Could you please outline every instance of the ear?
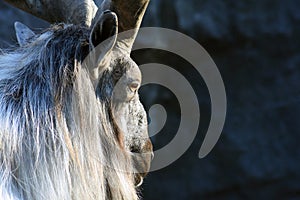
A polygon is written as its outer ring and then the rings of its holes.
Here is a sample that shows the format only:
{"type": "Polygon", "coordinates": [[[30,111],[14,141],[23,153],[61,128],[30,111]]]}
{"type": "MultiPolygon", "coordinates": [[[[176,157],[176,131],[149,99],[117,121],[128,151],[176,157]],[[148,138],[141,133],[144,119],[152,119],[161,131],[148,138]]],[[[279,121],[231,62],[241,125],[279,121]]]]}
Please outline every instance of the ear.
{"type": "Polygon", "coordinates": [[[90,37],[90,43],[92,48],[95,52],[98,59],[98,64],[108,62],[105,60],[109,57],[108,55],[112,50],[115,45],[117,39],[118,27],[118,19],[116,14],[115,13],[108,10],[108,11],[103,12],[99,19],[96,21],[92,29],[90,37]]]}
{"type": "Polygon", "coordinates": [[[16,35],[18,42],[21,47],[27,45],[29,43],[29,39],[35,36],[35,33],[29,28],[25,25],[19,22],[15,22],[14,27],[15,27],[16,35]]]}

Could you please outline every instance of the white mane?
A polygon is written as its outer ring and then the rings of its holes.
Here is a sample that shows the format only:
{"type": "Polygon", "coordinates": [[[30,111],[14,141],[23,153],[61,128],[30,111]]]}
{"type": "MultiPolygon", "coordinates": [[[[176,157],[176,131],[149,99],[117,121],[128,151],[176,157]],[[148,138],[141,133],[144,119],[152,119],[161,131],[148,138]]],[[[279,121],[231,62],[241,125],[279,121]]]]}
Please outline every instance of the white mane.
{"type": "Polygon", "coordinates": [[[80,51],[80,44],[82,40],[88,39],[88,34],[84,28],[79,30],[81,34],[77,34],[75,28],[67,27],[68,30],[55,31],[51,30],[45,35],[26,46],[0,55],[0,199],[9,200],[87,200],[122,199],[131,200],[138,199],[134,184],[132,164],[127,152],[121,148],[116,137],[116,131],[111,121],[107,103],[97,98],[87,70],[81,63],[80,51]]]}

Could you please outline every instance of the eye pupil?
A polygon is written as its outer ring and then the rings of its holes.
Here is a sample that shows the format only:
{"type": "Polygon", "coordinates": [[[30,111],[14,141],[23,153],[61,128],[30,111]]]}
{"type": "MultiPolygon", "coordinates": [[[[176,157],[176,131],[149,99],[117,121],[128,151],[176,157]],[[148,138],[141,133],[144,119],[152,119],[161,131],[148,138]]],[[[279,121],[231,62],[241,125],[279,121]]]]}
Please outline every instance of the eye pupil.
{"type": "Polygon", "coordinates": [[[118,69],[114,69],[113,72],[113,76],[115,80],[117,80],[121,78],[122,74],[122,73],[121,69],[117,68],[118,69]]]}

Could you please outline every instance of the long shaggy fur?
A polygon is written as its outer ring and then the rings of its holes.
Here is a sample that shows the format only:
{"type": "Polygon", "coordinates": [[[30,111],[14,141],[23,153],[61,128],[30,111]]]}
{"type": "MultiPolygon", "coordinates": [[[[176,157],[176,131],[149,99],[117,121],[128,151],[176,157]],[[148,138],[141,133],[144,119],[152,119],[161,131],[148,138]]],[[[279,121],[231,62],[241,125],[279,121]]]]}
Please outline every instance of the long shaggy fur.
{"type": "MultiPolygon", "coordinates": [[[[109,96],[105,98],[97,97],[86,67],[81,64],[88,51],[88,44],[89,30],[81,27],[58,25],[33,39],[33,42],[28,45],[9,52],[2,52],[0,56],[0,199],[7,200],[85,200],[124,199],[133,200],[138,198],[135,190],[132,172],[132,162],[128,154],[119,143],[117,130],[114,126],[109,107],[109,96]]],[[[98,91],[110,90],[111,85],[100,82],[98,91]]]]}

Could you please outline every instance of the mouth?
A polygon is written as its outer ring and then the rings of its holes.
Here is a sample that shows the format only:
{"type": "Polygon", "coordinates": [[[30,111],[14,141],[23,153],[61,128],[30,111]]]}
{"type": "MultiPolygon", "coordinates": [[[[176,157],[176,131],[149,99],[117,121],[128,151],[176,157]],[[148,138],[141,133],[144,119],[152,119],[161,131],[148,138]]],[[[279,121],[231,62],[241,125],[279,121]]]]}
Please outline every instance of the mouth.
{"type": "Polygon", "coordinates": [[[143,183],[143,179],[144,179],[141,175],[137,174],[136,173],[135,180],[135,187],[140,187],[143,183]]]}

